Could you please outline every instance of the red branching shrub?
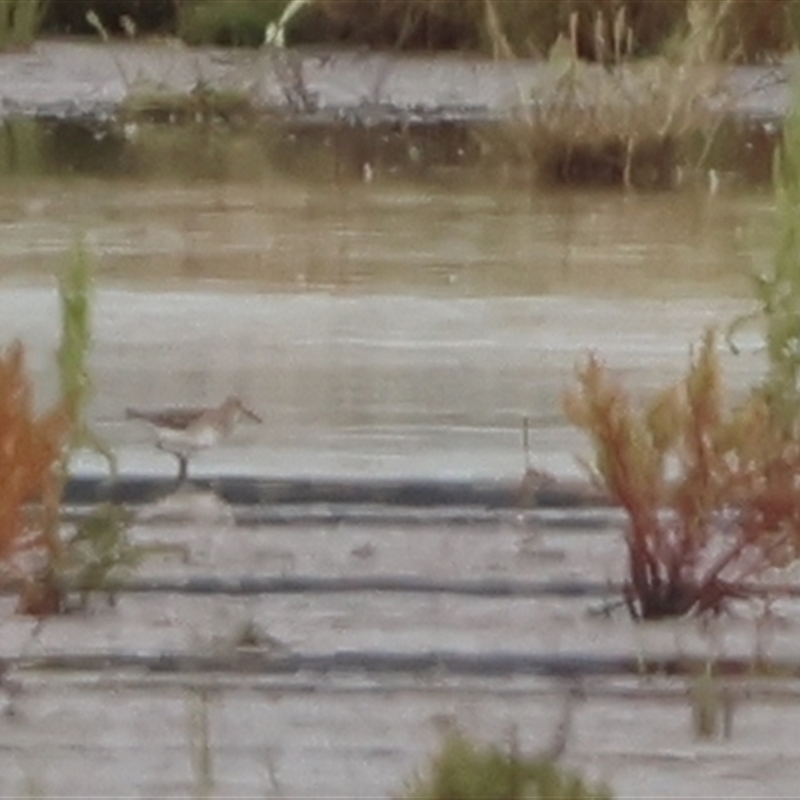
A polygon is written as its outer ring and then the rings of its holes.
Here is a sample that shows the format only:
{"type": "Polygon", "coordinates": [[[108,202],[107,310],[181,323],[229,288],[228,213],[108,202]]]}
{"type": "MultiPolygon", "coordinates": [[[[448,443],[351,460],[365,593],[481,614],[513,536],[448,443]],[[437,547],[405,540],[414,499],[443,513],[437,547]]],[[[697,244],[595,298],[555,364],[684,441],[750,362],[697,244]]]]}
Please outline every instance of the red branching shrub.
{"type": "MultiPolygon", "coordinates": [[[[51,557],[56,555],[60,546],[57,529],[59,496],[57,471],[68,429],[68,417],[60,407],[37,416],[32,408],[31,385],[25,370],[23,347],[16,343],[0,354],[0,561],[12,565],[19,556],[40,551],[51,557]]],[[[27,611],[25,590],[21,599],[22,610],[27,611]]],[[[23,579],[31,579],[32,575],[23,575],[23,579]]]]}
{"type": "Polygon", "coordinates": [[[627,512],[628,524],[625,535],[629,561],[625,600],[634,618],[652,618],[720,610],[727,600],[746,594],[745,581],[795,558],[800,537],[800,439],[774,424],[763,395],[755,392],[738,408],[726,407],[713,334],[708,333],[693,357],[686,378],[637,409],[622,389],[614,383],[594,355],[578,373],[579,388],[566,394],[564,405],[569,419],[588,433],[596,456],[590,468],[596,482],[627,512]]]}

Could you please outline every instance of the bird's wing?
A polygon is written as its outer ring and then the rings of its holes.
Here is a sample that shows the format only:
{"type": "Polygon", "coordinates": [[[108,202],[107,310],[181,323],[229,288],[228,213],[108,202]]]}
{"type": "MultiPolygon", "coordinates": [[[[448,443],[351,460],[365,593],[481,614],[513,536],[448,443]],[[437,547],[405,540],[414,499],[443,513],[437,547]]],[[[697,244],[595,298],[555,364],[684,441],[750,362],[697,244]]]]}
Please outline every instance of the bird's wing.
{"type": "Polygon", "coordinates": [[[191,408],[179,408],[151,411],[128,408],[125,416],[130,419],[139,419],[160,427],[179,429],[184,429],[205,413],[205,409],[191,408]]]}

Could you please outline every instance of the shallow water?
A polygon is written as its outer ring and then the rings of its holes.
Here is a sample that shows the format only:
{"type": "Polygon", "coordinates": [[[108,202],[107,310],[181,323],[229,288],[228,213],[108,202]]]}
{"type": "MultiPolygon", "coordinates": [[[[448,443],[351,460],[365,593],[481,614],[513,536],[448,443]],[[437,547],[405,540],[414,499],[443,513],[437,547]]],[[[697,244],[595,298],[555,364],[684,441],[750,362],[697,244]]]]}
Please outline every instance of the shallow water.
{"type": "MultiPolygon", "coordinates": [[[[757,192],[624,193],[619,191],[533,190],[500,183],[478,185],[469,175],[416,182],[387,175],[370,184],[348,181],[332,186],[275,174],[250,181],[105,180],[74,176],[9,180],[0,191],[0,339],[23,338],[45,399],[54,392],[51,354],[57,338],[57,304],[53,277],[64,265],[75,237],[82,237],[97,261],[92,417],[120,454],[123,470],[173,472],[172,459],[153,452],[146,431],[123,421],[125,407],[215,403],[234,390],[267,420],[192,462],[196,473],[225,471],[275,475],[514,476],[521,468],[520,426],[523,415],[532,417],[534,458],[550,469],[570,471],[581,439],[563,425],[559,402],[577,361],[594,348],[639,389],[654,388],[684,368],[689,346],[708,324],[724,326],[748,306],[748,275],[769,263],[773,203],[770,195],[757,192]]],[[[739,388],[758,377],[756,331],[745,334],[745,355],[729,361],[732,385],[739,388]]],[[[77,467],[94,469],[89,457],[77,467]]]]}
{"type": "MultiPolygon", "coordinates": [[[[465,181],[415,182],[386,178],[332,188],[279,176],[223,183],[72,178],[10,182],[0,187],[0,339],[24,339],[42,400],[55,394],[53,360],[59,326],[54,278],[76,236],[82,234],[97,260],[91,419],[118,451],[123,472],[174,472],[174,462],[151,447],[145,431],[123,420],[125,406],[213,402],[236,390],[266,421],[243,429],[230,443],[192,460],[194,474],[247,472],[270,477],[312,476],[517,477],[523,468],[520,419],[531,415],[533,461],[554,471],[571,472],[585,442],[563,422],[559,399],[578,358],[594,347],[640,392],[678,374],[703,326],[726,323],[747,308],[747,272],[769,261],[770,196],[754,193],[626,194],[594,191],[545,192],[465,181]]],[[[475,736],[504,742],[514,728],[524,749],[546,748],[562,713],[564,686],[540,678],[467,679],[450,676],[325,676],[159,675],[113,670],[83,674],[20,670],[15,716],[0,718],[0,762],[8,794],[72,795],[358,797],[390,796],[427,759],[444,724],[456,723],[475,736]],[[203,787],[197,713],[205,701],[213,788],[203,787]]],[[[709,630],[689,621],[635,627],[624,617],[592,617],[590,600],[380,594],[193,596],[174,593],[123,595],[117,607],[56,618],[39,627],[6,611],[2,654],[207,652],[226,649],[247,622],[299,653],[333,653],[359,650],[621,654],[750,655],[760,646],[770,655],[792,657],[797,651],[794,618],[764,628],[745,615],[709,630]]],[[[145,560],[140,576],[279,574],[618,580],[623,561],[619,536],[504,528],[373,526],[239,528],[195,523],[134,526],[135,541],[186,546],[190,562],[171,556],[145,560]]],[[[697,741],[684,682],[645,681],[630,679],[635,697],[614,695],[615,680],[587,680],[586,699],[576,708],[565,759],[594,777],[610,781],[619,797],[743,795],[762,788],[784,794],[797,784],[792,752],[797,698],[743,700],[737,707],[733,740],[697,741]]],[[[746,333],[742,357],[724,356],[731,385],[741,392],[763,367],[754,331],[746,333]]],[[[99,462],[85,456],[78,470],[101,470],[99,462]]]]}
{"type": "MultiPolygon", "coordinates": [[[[371,183],[256,157],[253,144],[232,138],[224,142],[228,157],[210,165],[215,150],[184,141],[160,173],[140,150],[148,180],[103,170],[114,153],[99,146],[47,178],[6,177],[0,184],[0,342],[19,336],[26,344],[41,403],[55,396],[53,353],[59,332],[55,278],[75,238],[82,235],[97,261],[91,420],[119,453],[122,471],[172,473],[175,463],[153,449],[145,431],[123,420],[126,406],[213,403],[234,390],[266,420],[191,463],[193,473],[249,473],[272,477],[312,476],[517,477],[522,469],[520,419],[532,417],[532,456],[537,465],[569,473],[585,442],[563,423],[559,399],[577,360],[594,347],[640,392],[677,375],[704,325],[724,325],[748,307],[747,274],[770,261],[771,195],[723,188],[714,197],[699,189],[667,194],[530,190],[519,177],[437,168],[416,179],[378,168],[371,183]]],[[[0,717],[2,792],[28,796],[203,796],[195,686],[205,681],[215,795],[386,797],[429,755],[443,722],[455,721],[471,733],[503,742],[515,727],[524,748],[546,747],[557,722],[564,687],[543,680],[464,680],[445,675],[377,679],[368,675],[301,676],[299,681],[227,674],[162,676],[113,670],[100,674],[51,674],[21,669],[16,716],[0,717]]],[[[778,616],[764,627],[745,614],[706,628],[689,621],[632,626],[626,618],[591,616],[588,601],[561,598],[508,600],[383,594],[205,597],[125,594],[113,610],[96,603],[88,613],[60,616],[39,625],[5,610],[2,654],[202,652],[229,647],[243,623],[252,623],[296,652],[335,652],[361,649],[623,653],[797,654],[796,622],[778,616]]],[[[405,526],[239,528],[195,523],[133,527],[135,540],[187,546],[190,563],[167,557],[145,561],[141,575],[207,574],[416,575],[428,576],[618,579],[623,562],[619,536],[522,530],[405,526]]],[[[696,741],[684,684],[669,684],[671,703],[655,696],[662,682],[628,680],[643,697],[613,697],[616,682],[595,681],[576,713],[566,758],[629,797],[789,794],[795,789],[796,700],[742,702],[732,741],[696,741]]],[[[746,333],[742,357],[724,357],[731,386],[741,392],[764,366],[755,332],[746,333]]],[[[88,455],[77,462],[79,472],[102,468],[88,455]]]]}
{"type": "MultiPolygon", "coordinates": [[[[0,715],[0,770],[7,795],[184,797],[189,796],[394,797],[413,770],[422,768],[443,731],[454,724],[483,741],[507,742],[513,731],[524,752],[539,752],[551,743],[564,710],[565,691],[579,682],[583,695],[573,704],[565,762],[611,784],[617,797],[745,797],[790,796],[796,784],[797,681],[746,677],[724,683],[735,697],[731,738],[699,739],[692,726],[691,677],[594,676],[568,680],[530,675],[455,675],[442,668],[423,675],[344,671],[300,674],[152,672],[114,667],[115,655],[177,653],[232,656],[244,625],[293,653],[513,653],[612,656],[695,655],[712,663],[719,657],[797,656],[797,603],[782,604],[770,618],[755,618],[742,606],[732,616],[702,624],[688,620],[632,625],[623,613],[607,616],[589,613],[598,602],[580,598],[486,598],[389,593],[265,595],[246,598],[172,593],[123,594],[113,610],[96,598],[89,612],[36,621],[7,616],[1,655],[106,654],[110,662],[106,670],[41,671],[30,665],[15,671],[14,716],[0,715]],[[208,721],[207,795],[198,788],[204,773],[197,760],[202,744],[199,713],[208,721]]],[[[331,575],[396,574],[541,578],[565,576],[617,578],[621,564],[620,541],[615,532],[553,532],[512,527],[282,527],[245,529],[198,526],[136,526],[131,533],[137,542],[186,545],[189,563],[169,555],[146,560],[141,574],[304,574],[331,575]]]]}

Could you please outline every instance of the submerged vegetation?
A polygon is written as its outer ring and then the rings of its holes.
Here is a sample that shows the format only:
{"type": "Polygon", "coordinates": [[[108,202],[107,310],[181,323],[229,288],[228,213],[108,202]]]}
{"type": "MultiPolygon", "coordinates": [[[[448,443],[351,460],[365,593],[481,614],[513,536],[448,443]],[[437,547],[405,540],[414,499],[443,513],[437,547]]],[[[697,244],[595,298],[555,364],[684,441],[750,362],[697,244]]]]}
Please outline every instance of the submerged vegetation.
{"type": "Polygon", "coordinates": [[[735,321],[728,332],[728,339],[734,350],[736,333],[742,325],[757,322],[763,323],[768,360],[767,374],[759,392],[764,398],[776,423],[786,438],[800,434],[800,87],[796,87],[794,102],[783,126],[781,146],[774,152],[773,171],[779,229],[772,272],[756,276],[753,283],[758,309],[752,314],[735,321]]]}

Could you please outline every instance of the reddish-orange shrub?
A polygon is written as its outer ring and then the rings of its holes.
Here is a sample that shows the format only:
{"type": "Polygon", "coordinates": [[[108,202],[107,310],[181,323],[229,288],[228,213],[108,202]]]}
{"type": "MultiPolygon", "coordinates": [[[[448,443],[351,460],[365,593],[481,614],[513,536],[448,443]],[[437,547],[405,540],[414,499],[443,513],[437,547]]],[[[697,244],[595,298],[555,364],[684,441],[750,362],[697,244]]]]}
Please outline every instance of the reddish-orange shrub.
{"type": "MultiPolygon", "coordinates": [[[[59,406],[38,416],[33,409],[31,384],[26,372],[22,344],[15,343],[0,354],[0,561],[9,563],[23,552],[40,551],[51,557],[57,555],[61,544],[58,535],[58,513],[60,486],[59,465],[69,426],[68,417],[59,406]]],[[[21,610],[26,610],[23,592],[21,610]]],[[[23,579],[31,579],[32,575],[23,575],[23,579]]]]}
{"type": "Polygon", "coordinates": [[[596,456],[590,468],[595,481],[626,511],[629,520],[625,535],[629,561],[625,600],[634,618],[652,618],[720,610],[727,600],[747,594],[747,580],[797,557],[800,540],[800,438],[776,424],[762,393],[753,393],[739,408],[729,408],[725,403],[713,333],[708,333],[691,361],[686,378],[638,409],[593,355],[578,372],[579,388],[566,394],[564,405],[568,418],[588,433],[596,456]]]}

